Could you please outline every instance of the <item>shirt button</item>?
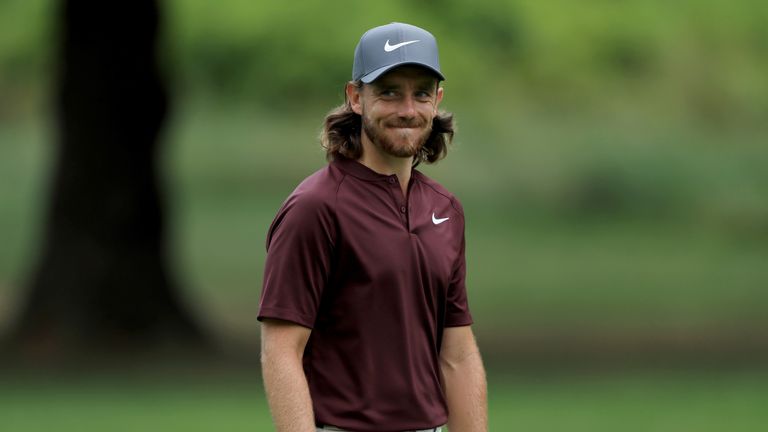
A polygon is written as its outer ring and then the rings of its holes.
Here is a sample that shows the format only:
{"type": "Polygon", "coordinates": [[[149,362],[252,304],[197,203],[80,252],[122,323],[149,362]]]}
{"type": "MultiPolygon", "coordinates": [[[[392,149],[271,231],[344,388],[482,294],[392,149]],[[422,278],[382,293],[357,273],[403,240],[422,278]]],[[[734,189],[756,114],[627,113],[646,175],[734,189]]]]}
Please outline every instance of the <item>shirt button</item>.
{"type": "Polygon", "coordinates": [[[407,210],[405,206],[402,206],[401,205],[400,210],[402,213],[406,213],[407,210]]]}
{"type": "Polygon", "coordinates": [[[396,180],[394,178],[390,177],[389,179],[388,177],[388,181],[390,184],[394,184],[396,180]]]}

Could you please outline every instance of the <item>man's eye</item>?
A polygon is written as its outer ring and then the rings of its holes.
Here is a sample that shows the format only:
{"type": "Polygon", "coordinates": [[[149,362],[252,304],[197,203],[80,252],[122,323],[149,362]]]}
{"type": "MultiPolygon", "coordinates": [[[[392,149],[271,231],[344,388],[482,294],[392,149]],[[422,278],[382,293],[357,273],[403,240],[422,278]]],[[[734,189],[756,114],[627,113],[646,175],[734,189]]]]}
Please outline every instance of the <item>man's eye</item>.
{"type": "Polygon", "coordinates": [[[392,97],[396,95],[395,91],[391,90],[385,90],[381,91],[380,95],[386,97],[392,97]]]}

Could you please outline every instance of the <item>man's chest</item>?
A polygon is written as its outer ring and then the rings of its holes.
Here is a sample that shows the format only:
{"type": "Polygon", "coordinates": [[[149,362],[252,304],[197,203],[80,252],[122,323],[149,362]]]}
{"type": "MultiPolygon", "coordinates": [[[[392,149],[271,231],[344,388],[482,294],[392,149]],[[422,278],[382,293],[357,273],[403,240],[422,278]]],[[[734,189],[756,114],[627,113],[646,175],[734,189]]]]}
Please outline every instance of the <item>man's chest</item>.
{"type": "Polygon", "coordinates": [[[444,287],[450,282],[455,265],[462,251],[463,229],[463,220],[457,211],[453,208],[449,199],[415,187],[407,200],[400,194],[387,191],[376,191],[363,196],[359,190],[351,199],[341,195],[337,205],[337,212],[339,235],[337,239],[336,250],[341,271],[373,280],[400,280],[404,277],[419,278],[424,282],[444,287]]]}

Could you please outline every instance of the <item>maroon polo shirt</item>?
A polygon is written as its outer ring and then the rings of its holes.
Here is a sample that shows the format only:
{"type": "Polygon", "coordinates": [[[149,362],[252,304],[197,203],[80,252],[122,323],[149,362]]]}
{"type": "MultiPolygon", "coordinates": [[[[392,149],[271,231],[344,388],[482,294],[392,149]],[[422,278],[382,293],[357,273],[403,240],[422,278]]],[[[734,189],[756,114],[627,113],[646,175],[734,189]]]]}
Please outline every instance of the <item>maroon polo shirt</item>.
{"type": "Polygon", "coordinates": [[[400,431],[435,427],[447,423],[447,409],[439,366],[439,355],[444,327],[472,324],[465,291],[464,223],[462,206],[452,194],[417,170],[413,170],[406,200],[395,175],[381,175],[353,160],[339,158],[303,181],[282,205],[269,230],[267,241],[267,256],[258,319],[273,318],[291,321],[312,329],[304,354],[303,362],[317,422],[354,431],[400,431]]]}

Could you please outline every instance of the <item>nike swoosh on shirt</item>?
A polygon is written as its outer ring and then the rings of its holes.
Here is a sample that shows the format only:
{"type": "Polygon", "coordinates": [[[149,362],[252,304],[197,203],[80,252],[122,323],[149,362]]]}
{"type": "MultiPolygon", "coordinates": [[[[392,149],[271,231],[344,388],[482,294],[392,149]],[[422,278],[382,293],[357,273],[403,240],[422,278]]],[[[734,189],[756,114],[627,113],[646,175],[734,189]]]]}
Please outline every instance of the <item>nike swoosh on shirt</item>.
{"type": "Polygon", "coordinates": [[[448,218],[450,217],[440,218],[436,218],[434,211],[432,215],[432,220],[433,224],[438,225],[450,219],[448,218]]]}
{"type": "Polygon", "coordinates": [[[394,45],[390,45],[388,39],[385,44],[384,49],[386,52],[390,52],[395,50],[403,46],[418,42],[419,42],[419,40],[415,40],[398,43],[394,45]]]}

